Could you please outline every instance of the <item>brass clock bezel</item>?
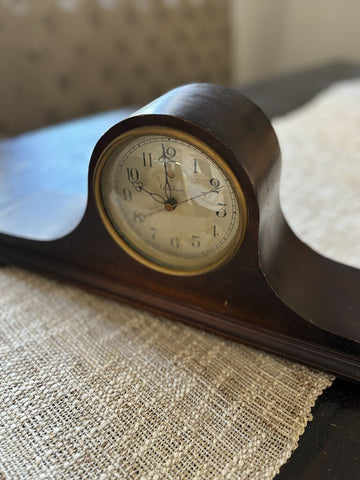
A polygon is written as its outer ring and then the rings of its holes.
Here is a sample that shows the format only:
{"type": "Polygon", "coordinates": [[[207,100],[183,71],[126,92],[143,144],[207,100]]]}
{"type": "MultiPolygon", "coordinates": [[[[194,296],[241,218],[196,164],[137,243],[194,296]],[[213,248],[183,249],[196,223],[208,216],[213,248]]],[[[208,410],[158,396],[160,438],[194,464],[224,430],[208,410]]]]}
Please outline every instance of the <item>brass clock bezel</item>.
{"type": "Polygon", "coordinates": [[[229,262],[235,255],[239,249],[243,241],[247,229],[248,219],[248,211],[244,193],[233,171],[224,159],[214,150],[208,145],[201,140],[186,132],[174,128],[157,125],[150,125],[131,129],[121,134],[109,143],[101,153],[97,162],[94,174],[94,193],[96,206],[105,227],[108,232],[116,243],[129,255],[134,259],[149,268],[162,273],[178,276],[194,276],[203,274],[217,269],[229,262]],[[238,204],[239,211],[239,215],[242,215],[242,229],[238,231],[233,242],[233,247],[218,260],[203,267],[191,269],[178,269],[165,264],[161,264],[154,261],[144,255],[134,247],[127,240],[116,227],[111,220],[104,203],[101,184],[104,167],[108,159],[111,155],[120,145],[125,144],[137,137],[145,136],[146,135],[155,135],[168,136],[187,143],[207,155],[221,170],[229,182],[238,204]]]}

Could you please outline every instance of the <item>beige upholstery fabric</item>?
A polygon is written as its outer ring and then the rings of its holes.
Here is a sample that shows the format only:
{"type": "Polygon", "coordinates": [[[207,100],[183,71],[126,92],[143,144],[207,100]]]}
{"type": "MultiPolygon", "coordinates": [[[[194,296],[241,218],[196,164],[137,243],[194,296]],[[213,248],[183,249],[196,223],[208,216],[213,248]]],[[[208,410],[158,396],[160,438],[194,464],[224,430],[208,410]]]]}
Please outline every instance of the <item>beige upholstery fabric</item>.
{"type": "MultiPolygon", "coordinates": [[[[318,395],[332,380],[329,375],[193,329],[83,292],[71,286],[57,283],[12,267],[3,267],[0,271],[0,471],[4,479],[56,479],[60,478],[133,479],[271,479],[290,455],[311,416],[310,410],[318,395]]],[[[360,241],[348,246],[346,235],[358,238],[359,225],[350,206],[335,200],[351,192],[353,202],[359,202],[358,170],[351,176],[348,171],[348,161],[352,166],[359,148],[357,125],[360,121],[360,81],[355,81],[335,86],[298,111],[274,122],[284,153],[284,172],[281,189],[283,207],[292,226],[297,230],[301,224],[303,236],[321,251],[327,243],[327,235],[317,234],[331,228],[335,220],[337,230],[344,226],[347,235],[330,231],[332,256],[360,267],[360,241]],[[325,204],[323,190],[331,190],[330,203],[325,204]],[[313,186],[308,192],[306,184],[310,181],[313,186]],[[318,205],[330,214],[325,215],[318,205]]]]}
{"type": "Polygon", "coordinates": [[[194,81],[228,84],[229,78],[229,31],[228,0],[4,0],[0,0],[0,92],[1,98],[0,121],[0,131],[12,134],[74,117],[133,104],[141,105],[175,86],[194,81]]]}

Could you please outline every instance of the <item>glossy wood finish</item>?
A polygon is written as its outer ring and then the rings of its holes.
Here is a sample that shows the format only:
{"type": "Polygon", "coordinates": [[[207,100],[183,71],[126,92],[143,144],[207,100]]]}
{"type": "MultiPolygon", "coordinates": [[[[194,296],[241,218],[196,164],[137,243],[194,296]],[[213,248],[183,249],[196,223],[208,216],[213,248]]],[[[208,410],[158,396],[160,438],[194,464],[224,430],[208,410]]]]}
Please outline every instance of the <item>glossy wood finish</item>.
{"type": "MultiPolygon", "coordinates": [[[[360,458],[360,386],[338,379],[333,384],[317,401],[312,411],[313,419],[308,425],[304,433],[300,438],[298,447],[276,477],[276,480],[301,480],[305,479],[328,480],[353,480],[359,476],[360,458]]],[[[360,66],[347,63],[332,63],[332,64],[275,78],[258,84],[246,86],[241,89],[244,94],[252,99],[271,117],[285,114],[309,100],[317,93],[336,81],[360,76],[360,66]]]]}
{"type": "MultiPolygon", "coordinates": [[[[79,225],[64,237],[49,241],[42,241],[11,235],[0,235],[0,257],[7,262],[16,263],[70,280],[92,290],[150,310],[268,350],[353,379],[360,379],[359,328],[356,322],[360,312],[360,300],[356,295],[360,288],[360,274],[358,270],[338,264],[316,254],[295,237],[284,220],[279,205],[280,152],[277,140],[269,121],[258,107],[234,91],[211,85],[192,85],[172,91],[109,130],[97,143],[89,166],[88,202],[85,214],[79,225]],[[249,225],[243,244],[235,258],[219,270],[192,278],[170,277],[142,266],[125,254],[106,232],[95,205],[93,190],[93,178],[99,156],[107,144],[127,129],[150,124],[155,124],[182,129],[207,143],[228,162],[242,186],[248,207],[249,225]]],[[[18,149],[1,161],[4,169],[7,163],[17,161],[22,152],[18,149]]],[[[3,201],[5,205],[11,204],[11,196],[3,201]]],[[[12,144],[7,141],[8,153],[12,144]]]]}

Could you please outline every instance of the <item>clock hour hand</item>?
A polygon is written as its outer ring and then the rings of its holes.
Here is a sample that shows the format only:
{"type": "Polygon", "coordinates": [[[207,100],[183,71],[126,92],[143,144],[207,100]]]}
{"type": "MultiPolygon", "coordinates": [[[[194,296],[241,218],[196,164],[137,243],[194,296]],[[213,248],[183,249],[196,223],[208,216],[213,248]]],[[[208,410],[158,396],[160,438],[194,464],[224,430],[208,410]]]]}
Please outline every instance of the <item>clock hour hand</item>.
{"type": "Polygon", "coordinates": [[[159,203],[163,204],[167,203],[166,202],[165,198],[161,195],[157,193],[148,191],[147,189],[143,188],[142,189],[142,190],[149,194],[153,199],[159,203]]]}
{"type": "Polygon", "coordinates": [[[153,192],[151,192],[144,187],[143,182],[136,180],[138,181],[132,181],[131,179],[131,182],[137,192],[139,192],[143,191],[151,196],[153,199],[154,200],[159,203],[164,204],[166,203],[166,199],[160,194],[153,192]]]}

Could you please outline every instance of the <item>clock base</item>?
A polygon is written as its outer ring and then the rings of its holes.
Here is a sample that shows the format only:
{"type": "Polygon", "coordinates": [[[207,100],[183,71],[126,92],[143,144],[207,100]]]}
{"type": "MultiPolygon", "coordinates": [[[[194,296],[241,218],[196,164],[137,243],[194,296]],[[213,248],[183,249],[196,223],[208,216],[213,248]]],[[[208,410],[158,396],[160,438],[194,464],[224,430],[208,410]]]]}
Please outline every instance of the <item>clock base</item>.
{"type": "MultiPolygon", "coordinates": [[[[302,319],[281,302],[266,284],[261,283],[261,271],[258,276],[258,286],[255,279],[251,290],[253,296],[242,302],[242,307],[228,314],[232,301],[229,295],[223,300],[223,312],[211,310],[212,293],[207,298],[195,299],[195,303],[189,303],[173,296],[169,298],[166,294],[150,288],[151,279],[147,287],[131,284],[116,276],[94,269],[94,263],[107,262],[105,258],[99,259],[91,265],[76,261],[76,254],[71,263],[67,263],[64,254],[69,247],[69,241],[77,252],[75,239],[70,235],[67,242],[60,240],[44,245],[10,245],[3,241],[0,245],[3,265],[15,264],[62,281],[70,282],[93,293],[102,295],[149,311],[211,332],[306,364],[355,381],[360,381],[360,360],[358,344],[320,329],[302,319]],[[53,256],[49,256],[50,251],[58,253],[53,256]],[[256,311],[255,304],[259,307],[256,311]]],[[[239,289],[246,288],[240,282],[239,289]]],[[[139,270],[136,275],[144,275],[139,270]]],[[[130,264],[123,267],[130,268],[130,264]]],[[[121,268],[118,263],[116,267],[121,268]]]]}

